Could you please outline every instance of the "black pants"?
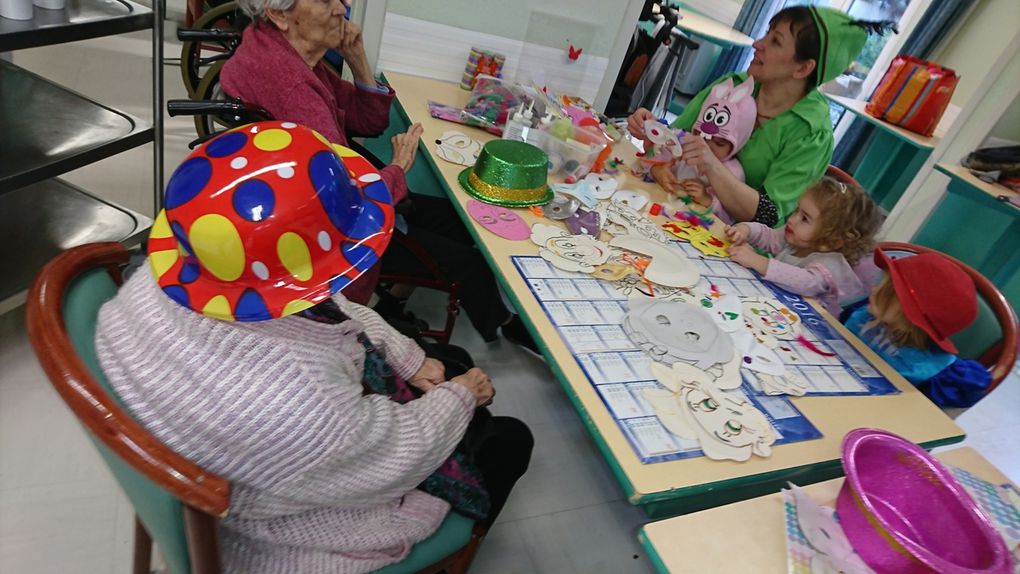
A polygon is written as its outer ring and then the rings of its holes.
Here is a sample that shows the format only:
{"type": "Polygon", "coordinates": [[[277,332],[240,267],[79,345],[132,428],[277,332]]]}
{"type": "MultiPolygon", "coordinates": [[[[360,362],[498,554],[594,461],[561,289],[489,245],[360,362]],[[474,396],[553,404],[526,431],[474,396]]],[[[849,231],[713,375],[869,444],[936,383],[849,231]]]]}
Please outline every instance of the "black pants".
{"type": "MultiPolygon", "coordinates": [[[[493,274],[455,210],[447,199],[421,195],[411,193],[411,207],[404,213],[408,223],[408,237],[424,248],[434,259],[444,274],[452,281],[458,283],[461,304],[471,323],[485,341],[490,342],[497,338],[497,329],[510,318],[511,313],[503,303],[493,274]]],[[[392,241],[384,254],[382,261],[384,273],[425,276],[428,271],[413,254],[398,243],[392,241]]]]}
{"type": "MultiPolygon", "coordinates": [[[[485,526],[491,526],[506,502],[515,483],[527,471],[534,443],[531,432],[525,423],[512,417],[492,416],[485,407],[477,409],[464,438],[472,444],[467,445],[474,454],[475,462],[482,474],[486,490],[490,497],[491,507],[485,526]]],[[[474,366],[473,360],[465,350],[454,345],[426,344],[424,348],[427,356],[441,361],[446,368],[446,378],[451,379],[464,373],[474,366]]]]}

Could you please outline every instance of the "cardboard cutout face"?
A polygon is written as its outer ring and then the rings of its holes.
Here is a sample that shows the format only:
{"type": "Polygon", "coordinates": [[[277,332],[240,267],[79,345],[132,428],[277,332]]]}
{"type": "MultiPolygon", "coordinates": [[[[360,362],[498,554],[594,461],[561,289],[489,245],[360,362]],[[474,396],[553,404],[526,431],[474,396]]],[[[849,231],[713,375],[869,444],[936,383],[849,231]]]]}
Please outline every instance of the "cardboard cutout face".
{"type": "Polygon", "coordinates": [[[446,161],[460,165],[471,166],[475,163],[482,148],[481,143],[458,131],[446,131],[435,141],[437,154],[446,161]]]}
{"type": "Polygon", "coordinates": [[[678,436],[689,439],[696,438],[706,456],[715,460],[727,460],[746,461],[754,454],[764,457],[771,455],[771,446],[778,437],[766,416],[740,394],[724,392],[715,385],[707,374],[692,367],[681,363],[668,368],[654,362],[651,368],[654,375],[667,390],[645,391],[644,395],[666,428],[678,436]]]}
{"type": "Polygon", "coordinates": [[[547,261],[559,268],[569,271],[578,271],[586,273],[591,273],[595,270],[595,266],[606,263],[611,253],[611,249],[607,244],[587,235],[571,235],[562,229],[548,225],[537,223],[532,226],[531,241],[540,246],[539,254],[547,261]]]}
{"type": "Polygon", "coordinates": [[[484,203],[470,198],[467,203],[467,210],[470,216],[487,230],[501,237],[512,240],[527,240],[531,235],[531,230],[518,214],[508,208],[484,203]]]}

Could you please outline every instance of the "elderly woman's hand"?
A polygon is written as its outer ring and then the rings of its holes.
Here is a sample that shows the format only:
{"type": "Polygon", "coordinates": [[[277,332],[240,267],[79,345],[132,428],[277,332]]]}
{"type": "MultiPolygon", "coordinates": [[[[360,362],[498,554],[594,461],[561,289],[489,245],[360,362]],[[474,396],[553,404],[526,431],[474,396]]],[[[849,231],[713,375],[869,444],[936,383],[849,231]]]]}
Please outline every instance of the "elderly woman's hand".
{"type": "Polygon", "coordinates": [[[445,366],[439,361],[432,358],[426,358],[417,372],[412,376],[408,382],[413,386],[425,392],[430,390],[437,385],[445,381],[445,366]]]}
{"type": "Polygon", "coordinates": [[[362,32],[360,28],[357,24],[343,18],[343,25],[340,42],[335,49],[344,57],[345,61],[359,61],[365,57],[365,52],[363,42],[362,32]]]}
{"type": "Polygon", "coordinates": [[[407,174],[413,165],[415,159],[419,141],[423,131],[422,125],[416,122],[410,126],[406,133],[394,135],[391,139],[391,143],[393,150],[391,165],[395,165],[401,168],[407,174]]]}
{"type": "Polygon", "coordinates": [[[714,154],[706,141],[700,135],[686,134],[681,144],[683,152],[682,157],[687,164],[697,168],[700,174],[708,176],[720,169],[724,169],[724,167],[718,158],[714,154]]]}
{"type": "Polygon", "coordinates": [[[476,400],[477,406],[485,406],[491,403],[495,393],[491,380],[485,372],[478,368],[472,368],[464,374],[454,378],[449,382],[462,385],[472,392],[476,400]]]}

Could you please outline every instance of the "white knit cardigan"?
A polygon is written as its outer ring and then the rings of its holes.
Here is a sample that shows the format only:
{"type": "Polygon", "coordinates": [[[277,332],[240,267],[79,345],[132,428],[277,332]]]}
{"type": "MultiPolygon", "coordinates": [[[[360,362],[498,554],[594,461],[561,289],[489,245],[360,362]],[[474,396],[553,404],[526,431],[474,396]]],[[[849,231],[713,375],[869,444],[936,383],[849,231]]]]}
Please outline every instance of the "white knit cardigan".
{"type": "Polygon", "coordinates": [[[420,347],[391,328],[373,311],[339,297],[334,298],[351,320],[333,326],[293,316],[262,322],[224,322],[185,309],[163,294],[146,268],[135,273],[99,313],[96,343],[102,369],[127,407],[146,429],[175,451],[232,482],[230,514],[220,524],[224,570],[228,573],[364,573],[405,558],[412,545],[435,532],[450,506],[414,487],[441,465],[462,437],[476,407],[471,392],[461,385],[445,382],[418,399],[402,405],[379,395],[363,395],[361,382],[365,352],[356,335],[363,331],[400,376],[407,378],[417,372],[425,357],[420,347]]]}

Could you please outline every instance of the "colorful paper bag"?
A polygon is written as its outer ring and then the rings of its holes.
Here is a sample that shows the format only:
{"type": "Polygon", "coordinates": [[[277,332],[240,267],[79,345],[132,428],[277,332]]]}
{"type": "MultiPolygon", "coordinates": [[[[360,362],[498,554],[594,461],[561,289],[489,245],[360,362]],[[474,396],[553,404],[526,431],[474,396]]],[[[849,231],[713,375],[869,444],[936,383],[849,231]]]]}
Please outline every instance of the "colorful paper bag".
{"type": "Polygon", "coordinates": [[[955,71],[914,57],[900,55],[893,60],[866,107],[867,112],[873,116],[925,136],[931,136],[948,105],[959,79],[955,71]]]}

